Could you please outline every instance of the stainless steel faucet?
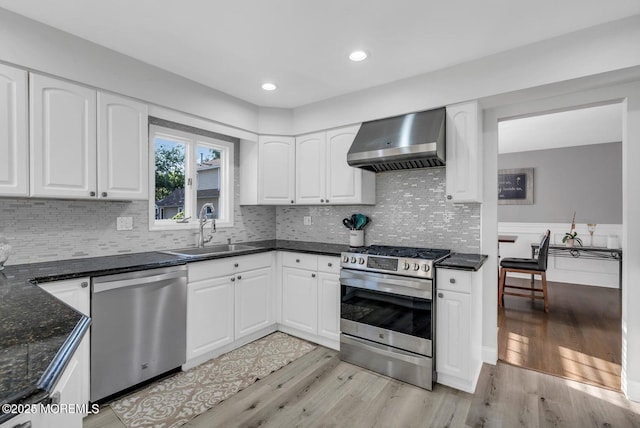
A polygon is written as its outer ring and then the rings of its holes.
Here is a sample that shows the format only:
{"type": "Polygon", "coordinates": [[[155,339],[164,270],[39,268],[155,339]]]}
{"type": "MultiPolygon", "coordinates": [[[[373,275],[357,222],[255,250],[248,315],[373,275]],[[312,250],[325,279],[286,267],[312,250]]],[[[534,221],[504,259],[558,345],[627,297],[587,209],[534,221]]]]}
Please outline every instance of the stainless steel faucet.
{"type": "Polygon", "coordinates": [[[199,238],[198,245],[200,248],[204,247],[204,244],[210,242],[213,237],[210,233],[207,237],[204,237],[204,227],[207,222],[206,213],[206,208],[210,208],[212,213],[212,220],[211,233],[215,233],[216,231],[215,216],[214,218],[215,210],[215,206],[211,203],[205,203],[202,207],[200,211],[199,218],[199,238]]]}

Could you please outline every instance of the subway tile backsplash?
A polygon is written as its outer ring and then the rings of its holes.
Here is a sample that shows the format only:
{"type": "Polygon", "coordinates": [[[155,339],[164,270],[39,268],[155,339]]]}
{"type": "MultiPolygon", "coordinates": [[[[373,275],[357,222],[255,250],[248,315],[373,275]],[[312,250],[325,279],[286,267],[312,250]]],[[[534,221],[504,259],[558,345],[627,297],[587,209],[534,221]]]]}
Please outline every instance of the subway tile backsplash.
{"type": "MultiPolygon", "coordinates": [[[[293,206],[274,207],[266,206],[239,206],[239,173],[235,177],[235,228],[219,229],[214,236],[214,243],[225,243],[229,237],[234,243],[278,238],[305,241],[336,243],[349,243],[348,231],[342,224],[342,219],[359,211],[373,220],[365,229],[365,244],[377,244],[436,247],[462,252],[478,252],[480,248],[480,204],[455,204],[447,202],[445,194],[445,169],[436,168],[377,173],[376,178],[377,205],[373,206],[293,206]],[[303,226],[304,215],[312,216],[312,226],[303,226]]],[[[16,264],[169,249],[193,246],[197,239],[197,230],[183,231],[148,231],[147,201],[122,202],[53,200],[12,198],[0,198],[0,233],[9,239],[13,249],[7,264],[16,264]],[[133,217],[133,231],[116,231],[117,216],[133,217]]]]}
{"type": "Polygon", "coordinates": [[[458,252],[480,252],[480,204],[454,204],[446,200],[445,177],[445,168],[429,168],[376,173],[376,206],[278,206],[276,214],[276,239],[287,239],[349,244],[349,231],[342,225],[342,219],[358,212],[366,215],[373,220],[365,229],[365,245],[377,244],[443,248],[451,249],[458,252]],[[312,216],[312,226],[303,226],[303,216],[312,216]]]}

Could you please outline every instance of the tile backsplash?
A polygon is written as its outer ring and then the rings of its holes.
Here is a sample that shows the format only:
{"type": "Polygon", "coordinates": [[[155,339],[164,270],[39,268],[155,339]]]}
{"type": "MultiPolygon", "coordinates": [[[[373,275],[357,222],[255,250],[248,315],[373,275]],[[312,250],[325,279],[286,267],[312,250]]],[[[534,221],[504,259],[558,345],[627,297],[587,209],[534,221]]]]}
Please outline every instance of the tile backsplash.
{"type": "Polygon", "coordinates": [[[445,248],[460,252],[480,252],[480,204],[456,204],[446,201],[445,168],[429,168],[376,173],[376,206],[278,206],[276,213],[276,239],[286,239],[349,244],[349,231],[342,225],[342,219],[358,212],[366,215],[373,220],[365,229],[365,245],[377,244],[445,248]],[[312,226],[303,225],[303,216],[312,216],[312,226]]]}
{"type": "MultiPolygon", "coordinates": [[[[230,237],[235,243],[275,238],[330,243],[349,243],[348,231],[342,224],[342,219],[359,211],[373,220],[365,229],[365,244],[380,244],[447,248],[461,252],[478,252],[480,248],[480,204],[454,204],[447,201],[445,194],[445,169],[436,168],[376,173],[376,206],[239,206],[239,178],[236,174],[235,228],[217,229],[213,243],[224,243],[230,237]],[[312,226],[303,226],[303,216],[312,216],[312,226]]],[[[17,264],[178,248],[195,245],[198,230],[180,231],[148,231],[147,201],[122,202],[53,200],[18,198],[0,198],[0,233],[9,239],[13,249],[7,264],[17,264]],[[118,216],[133,217],[133,231],[116,231],[116,220],[118,216]]]]}

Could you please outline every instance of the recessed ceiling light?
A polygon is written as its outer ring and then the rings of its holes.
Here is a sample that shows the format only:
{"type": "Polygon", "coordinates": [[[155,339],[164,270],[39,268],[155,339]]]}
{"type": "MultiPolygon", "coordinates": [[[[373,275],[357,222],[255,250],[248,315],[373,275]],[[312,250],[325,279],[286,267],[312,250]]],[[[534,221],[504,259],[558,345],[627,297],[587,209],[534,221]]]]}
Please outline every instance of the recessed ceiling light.
{"type": "Polygon", "coordinates": [[[273,91],[277,89],[277,86],[273,83],[266,82],[268,83],[263,83],[261,87],[262,87],[263,90],[268,91],[273,91]]]}
{"type": "Polygon", "coordinates": [[[368,57],[368,55],[365,51],[359,50],[355,51],[353,51],[349,56],[349,60],[356,62],[362,61],[368,57]]]}

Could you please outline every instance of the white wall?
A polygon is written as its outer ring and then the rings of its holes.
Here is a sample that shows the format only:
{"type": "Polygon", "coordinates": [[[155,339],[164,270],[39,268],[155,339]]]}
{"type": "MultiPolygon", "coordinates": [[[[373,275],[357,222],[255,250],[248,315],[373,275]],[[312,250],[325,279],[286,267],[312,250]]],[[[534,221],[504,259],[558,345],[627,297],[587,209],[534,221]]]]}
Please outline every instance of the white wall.
{"type": "MultiPolygon", "coordinates": [[[[635,163],[640,157],[640,85],[639,80],[629,83],[570,93],[549,98],[538,99],[540,95],[547,93],[545,88],[524,93],[506,95],[505,99],[521,99],[519,104],[504,105],[484,111],[484,193],[485,201],[482,212],[482,251],[495,255],[497,228],[497,145],[498,140],[497,123],[499,119],[615,100],[622,100],[623,116],[623,182],[623,223],[621,241],[624,261],[623,265],[622,314],[623,347],[622,352],[622,389],[630,399],[640,402],[640,312],[635,307],[640,298],[640,287],[637,282],[640,277],[640,188],[640,170],[635,163]]],[[[483,335],[483,346],[489,355],[497,345],[497,259],[491,256],[484,276],[483,335]]],[[[575,82],[567,82],[564,90],[576,90],[575,82]]],[[[554,86],[555,94],[563,94],[562,86],[554,86]]],[[[491,99],[492,105],[500,105],[499,99],[491,99]]]]}
{"type": "Polygon", "coordinates": [[[437,107],[468,100],[476,99],[518,90],[640,65],[640,15],[594,27],[445,69],[297,108],[294,112],[295,133],[297,134],[437,107]]]}
{"type": "Polygon", "coordinates": [[[172,73],[160,69],[72,35],[0,8],[0,61],[104,89],[229,125],[256,133],[258,126],[258,108],[251,104],[172,73]]]}

